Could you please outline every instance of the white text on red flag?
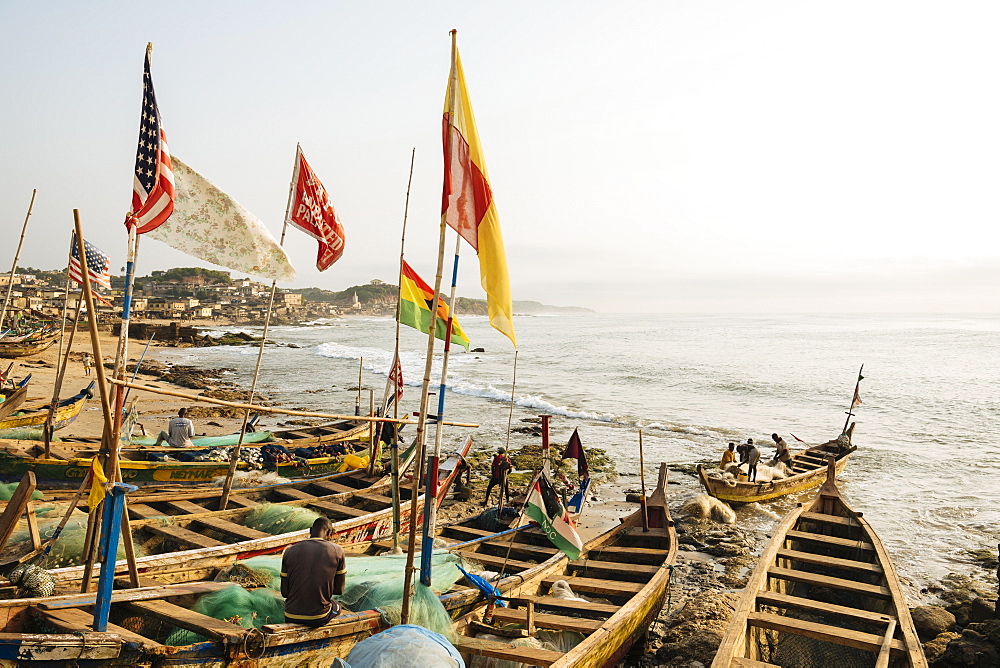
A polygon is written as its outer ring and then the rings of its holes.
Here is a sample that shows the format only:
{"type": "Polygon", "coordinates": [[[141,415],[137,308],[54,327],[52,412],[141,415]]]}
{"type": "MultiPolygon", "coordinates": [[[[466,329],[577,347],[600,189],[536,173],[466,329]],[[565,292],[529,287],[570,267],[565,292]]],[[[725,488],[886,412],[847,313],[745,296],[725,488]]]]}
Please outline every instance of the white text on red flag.
{"type": "Polygon", "coordinates": [[[297,153],[293,196],[289,211],[289,217],[287,222],[319,241],[316,267],[321,271],[328,268],[342,256],[345,244],[345,235],[334,208],[324,187],[315,174],[306,160],[302,151],[298,148],[297,153]]]}

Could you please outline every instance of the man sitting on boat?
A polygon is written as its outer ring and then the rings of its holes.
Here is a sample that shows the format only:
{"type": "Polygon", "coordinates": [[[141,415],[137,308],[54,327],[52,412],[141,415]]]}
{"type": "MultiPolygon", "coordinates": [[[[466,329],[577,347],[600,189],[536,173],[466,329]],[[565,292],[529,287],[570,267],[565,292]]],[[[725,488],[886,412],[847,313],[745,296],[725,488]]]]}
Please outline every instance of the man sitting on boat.
{"type": "Polygon", "coordinates": [[[323,626],[340,613],[341,607],[332,597],[343,594],[346,580],[346,559],[342,547],[328,539],[333,530],[331,521],[325,517],[318,517],[310,528],[310,538],[291,545],[283,552],[281,570],[281,593],[285,600],[285,616],[287,622],[302,624],[313,628],[323,626]]]}
{"type": "Polygon", "coordinates": [[[735,448],[735,443],[729,442],[727,451],[724,451],[719,465],[719,469],[725,470],[728,465],[736,461],[735,448]]]}
{"type": "Polygon", "coordinates": [[[156,441],[155,446],[160,446],[165,440],[170,446],[177,447],[194,447],[191,438],[196,436],[192,421],[186,417],[186,408],[181,407],[178,412],[178,417],[172,419],[168,424],[168,431],[161,431],[158,436],[156,441]]]}

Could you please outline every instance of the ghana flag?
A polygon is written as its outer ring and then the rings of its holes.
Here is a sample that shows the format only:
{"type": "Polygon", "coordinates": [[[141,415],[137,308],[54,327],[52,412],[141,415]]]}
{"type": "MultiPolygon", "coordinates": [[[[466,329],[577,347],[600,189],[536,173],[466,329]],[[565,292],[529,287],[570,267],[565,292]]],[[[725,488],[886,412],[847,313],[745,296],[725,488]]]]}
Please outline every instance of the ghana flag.
{"type": "MultiPolygon", "coordinates": [[[[431,307],[434,301],[433,291],[405,261],[402,261],[399,310],[399,322],[426,333],[430,331],[431,307]]],[[[435,327],[435,337],[442,340],[446,339],[447,323],[450,308],[438,297],[437,302],[437,321],[435,327]]],[[[452,324],[452,333],[451,342],[462,346],[468,351],[470,342],[455,317],[452,324]]]]}

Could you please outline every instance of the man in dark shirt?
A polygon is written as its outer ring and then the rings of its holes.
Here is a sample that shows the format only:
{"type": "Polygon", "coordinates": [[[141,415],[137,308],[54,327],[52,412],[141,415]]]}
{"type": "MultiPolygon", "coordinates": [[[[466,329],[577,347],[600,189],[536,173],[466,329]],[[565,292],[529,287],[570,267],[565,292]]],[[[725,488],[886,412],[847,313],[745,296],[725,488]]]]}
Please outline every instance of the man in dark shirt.
{"type": "Polygon", "coordinates": [[[340,605],[331,597],[343,594],[346,576],[345,554],[341,546],[328,540],[333,528],[329,518],[319,517],[310,528],[310,538],[290,546],[283,553],[281,571],[281,593],[285,600],[285,621],[313,627],[323,626],[340,612],[340,605]]]}
{"type": "Polygon", "coordinates": [[[509,492],[507,482],[507,475],[512,467],[512,461],[506,453],[505,447],[499,447],[493,459],[491,465],[491,478],[488,484],[483,504],[484,508],[488,505],[491,492],[494,486],[499,486],[499,502],[503,502],[505,498],[509,500],[509,492]]]}

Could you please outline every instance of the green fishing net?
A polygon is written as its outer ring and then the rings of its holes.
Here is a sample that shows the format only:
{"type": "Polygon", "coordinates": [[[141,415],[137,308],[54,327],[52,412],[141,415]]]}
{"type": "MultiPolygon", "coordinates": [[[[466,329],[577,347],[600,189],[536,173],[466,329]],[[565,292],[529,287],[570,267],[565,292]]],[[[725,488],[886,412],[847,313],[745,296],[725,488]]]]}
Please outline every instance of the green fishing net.
{"type": "MultiPolygon", "coordinates": [[[[224,620],[230,620],[249,628],[283,622],[283,599],[279,596],[281,555],[256,557],[238,562],[218,578],[249,586],[266,586],[248,590],[241,587],[232,587],[202,595],[193,608],[197,612],[224,620]]],[[[377,609],[388,624],[399,624],[406,559],[404,554],[378,557],[348,557],[344,595],[335,597],[345,610],[356,612],[377,609]]],[[[451,618],[437,596],[452,587],[462,576],[459,566],[465,565],[457,555],[441,552],[434,555],[432,561],[432,589],[417,582],[411,603],[409,623],[420,625],[454,640],[451,618]]],[[[176,628],[164,642],[173,646],[190,644],[204,640],[199,635],[176,628]]]]}
{"type": "MultiPolygon", "coordinates": [[[[26,440],[37,441],[44,441],[44,435],[41,429],[26,427],[19,427],[0,430],[0,439],[26,440]]],[[[51,442],[59,442],[61,439],[53,435],[51,442]]]]}
{"type": "MultiPolygon", "coordinates": [[[[83,552],[87,521],[87,514],[80,512],[76,512],[67,523],[59,537],[53,545],[47,557],[38,564],[48,569],[82,565],[84,559],[83,552]]],[[[39,523],[39,532],[43,543],[53,536],[60,520],[53,520],[39,523]]],[[[10,542],[21,542],[31,540],[27,529],[23,529],[16,532],[10,542]]],[[[119,539],[117,555],[117,561],[126,559],[123,542],[119,539]]],[[[145,556],[145,552],[139,544],[134,539],[136,556],[145,556]]]]}
{"type": "Polygon", "coordinates": [[[274,535],[286,533],[310,528],[316,519],[322,516],[318,513],[303,507],[294,507],[272,504],[264,504],[253,509],[244,520],[245,526],[274,535]]]}
{"type": "MultiPolygon", "coordinates": [[[[19,485],[16,481],[9,483],[0,483],[0,500],[9,501],[19,485]]],[[[31,500],[40,500],[44,498],[43,492],[36,490],[31,495],[31,500]]]]}
{"type": "MultiPolygon", "coordinates": [[[[284,623],[284,599],[276,592],[268,588],[248,589],[235,585],[202,595],[191,609],[195,612],[240,625],[246,628],[261,628],[264,624],[284,623]]],[[[186,629],[175,629],[166,639],[165,644],[173,646],[187,645],[208,640],[206,638],[186,629]]]]}

